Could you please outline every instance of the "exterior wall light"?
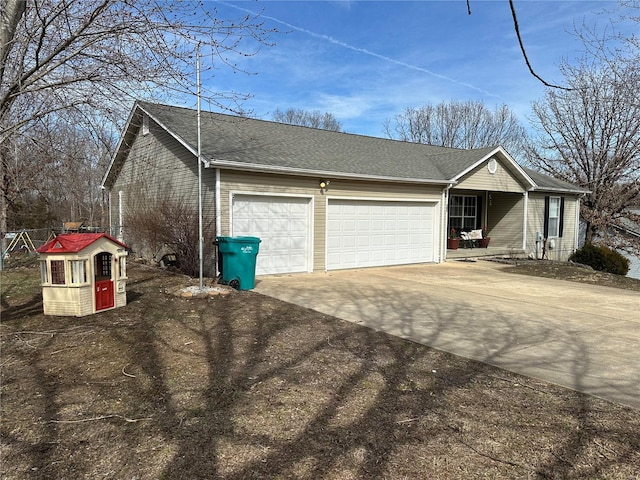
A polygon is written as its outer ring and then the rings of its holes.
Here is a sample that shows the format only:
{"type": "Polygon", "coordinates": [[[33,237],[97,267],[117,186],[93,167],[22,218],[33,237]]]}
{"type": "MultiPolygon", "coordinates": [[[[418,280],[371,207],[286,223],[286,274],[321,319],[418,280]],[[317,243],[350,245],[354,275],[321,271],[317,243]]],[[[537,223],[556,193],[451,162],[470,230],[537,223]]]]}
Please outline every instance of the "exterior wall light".
{"type": "Polygon", "coordinates": [[[319,185],[321,189],[325,189],[329,186],[330,182],[331,181],[327,180],[321,179],[319,185]]]}

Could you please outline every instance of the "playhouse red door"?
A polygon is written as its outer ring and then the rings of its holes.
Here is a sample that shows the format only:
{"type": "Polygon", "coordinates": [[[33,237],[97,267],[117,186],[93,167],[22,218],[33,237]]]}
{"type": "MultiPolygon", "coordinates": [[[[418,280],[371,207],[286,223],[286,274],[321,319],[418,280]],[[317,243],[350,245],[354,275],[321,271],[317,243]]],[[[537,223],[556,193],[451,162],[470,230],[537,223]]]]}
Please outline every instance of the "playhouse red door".
{"type": "Polygon", "coordinates": [[[94,264],[95,270],[95,278],[94,285],[96,311],[114,307],[114,283],[111,277],[111,268],[112,254],[105,252],[103,252],[96,255],[94,264]]]}
{"type": "Polygon", "coordinates": [[[110,280],[103,280],[95,283],[95,291],[96,311],[104,309],[111,308],[114,306],[114,282],[110,280]]]}

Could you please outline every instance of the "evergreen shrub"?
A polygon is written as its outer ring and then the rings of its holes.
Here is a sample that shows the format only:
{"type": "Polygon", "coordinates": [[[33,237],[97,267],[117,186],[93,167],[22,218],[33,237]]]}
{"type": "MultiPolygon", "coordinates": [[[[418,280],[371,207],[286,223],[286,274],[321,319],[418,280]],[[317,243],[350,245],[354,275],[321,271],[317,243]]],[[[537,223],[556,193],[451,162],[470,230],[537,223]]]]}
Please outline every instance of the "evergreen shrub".
{"type": "Polygon", "coordinates": [[[603,245],[595,245],[591,243],[587,243],[581,248],[575,251],[569,259],[570,261],[590,266],[596,270],[621,275],[625,275],[629,272],[630,261],[618,252],[603,245]]]}

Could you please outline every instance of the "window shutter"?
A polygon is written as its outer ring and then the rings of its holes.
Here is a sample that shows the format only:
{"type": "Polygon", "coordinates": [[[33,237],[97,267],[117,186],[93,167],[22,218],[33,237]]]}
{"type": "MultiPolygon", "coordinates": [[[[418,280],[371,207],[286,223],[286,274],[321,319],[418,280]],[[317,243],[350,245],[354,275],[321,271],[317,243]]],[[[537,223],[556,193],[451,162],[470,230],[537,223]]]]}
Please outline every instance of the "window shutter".
{"type": "Polygon", "coordinates": [[[484,217],[482,207],[482,196],[477,196],[477,200],[476,219],[476,229],[481,229],[482,227],[482,220],[484,217]]]}
{"type": "Polygon", "coordinates": [[[563,236],[564,211],[565,201],[565,197],[561,197],[560,202],[560,208],[559,229],[559,237],[563,236]]]}
{"type": "Polygon", "coordinates": [[[549,232],[549,208],[550,198],[549,196],[545,196],[544,203],[544,239],[548,238],[549,232]]]}

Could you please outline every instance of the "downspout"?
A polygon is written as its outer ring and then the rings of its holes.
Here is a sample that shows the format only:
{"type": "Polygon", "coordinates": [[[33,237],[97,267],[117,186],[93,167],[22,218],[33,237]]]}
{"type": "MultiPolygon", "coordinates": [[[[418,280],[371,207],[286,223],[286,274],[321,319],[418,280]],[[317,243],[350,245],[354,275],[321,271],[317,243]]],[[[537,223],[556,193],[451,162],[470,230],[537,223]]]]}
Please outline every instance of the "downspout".
{"type": "MultiPolygon", "coordinates": [[[[112,224],[112,220],[111,213],[112,215],[111,200],[111,190],[108,190],[107,197],[108,195],[108,221],[109,235],[114,236],[113,228],[112,224]]],[[[104,186],[101,187],[103,193],[102,200],[104,203],[104,194],[105,190],[106,190],[104,186]]]]}
{"type": "Polygon", "coordinates": [[[441,226],[443,232],[444,230],[444,241],[442,241],[442,235],[441,233],[440,259],[440,263],[446,261],[447,252],[448,226],[448,207],[449,191],[453,186],[452,182],[445,187],[442,193],[443,203],[443,209],[444,215],[442,215],[441,226]]]}
{"type": "Polygon", "coordinates": [[[522,248],[526,256],[527,240],[528,217],[528,202],[529,190],[524,191],[524,204],[523,227],[523,235],[522,248]]]}
{"type": "Polygon", "coordinates": [[[122,242],[124,241],[123,210],[124,203],[123,198],[123,191],[119,189],[118,194],[118,202],[119,200],[118,211],[119,215],[118,220],[118,228],[117,239],[122,242]]]}
{"type": "Polygon", "coordinates": [[[579,248],[580,234],[580,214],[581,200],[584,195],[585,194],[577,196],[576,205],[574,235],[574,245],[573,249],[572,254],[579,248]]]}
{"type": "MultiPolygon", "coordinates": [[[[222,231],[221,218],[221,206],[220,199],[221,201],[220,188],[221,181],[220,178],[220,169],[216,167],[215,172],[215,219],[216,224],[215,228],[216,236],[221,236],[222,231]]],[[[218,269],[219,263],[217,258],[219,254],[216,248],[215,270],[216,268],[216,278],[221,274],[218,269]]]]}

